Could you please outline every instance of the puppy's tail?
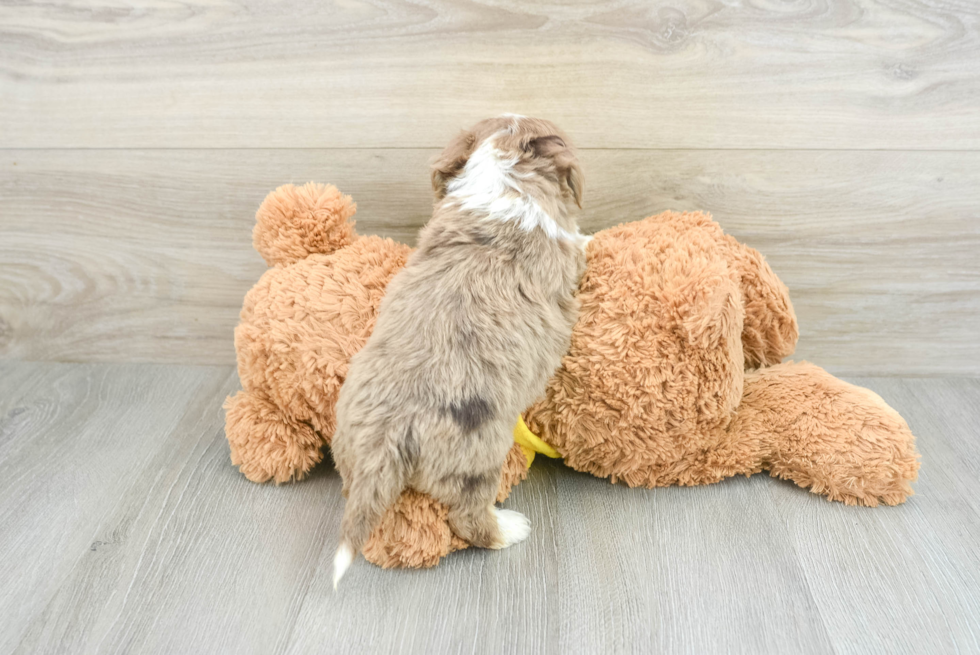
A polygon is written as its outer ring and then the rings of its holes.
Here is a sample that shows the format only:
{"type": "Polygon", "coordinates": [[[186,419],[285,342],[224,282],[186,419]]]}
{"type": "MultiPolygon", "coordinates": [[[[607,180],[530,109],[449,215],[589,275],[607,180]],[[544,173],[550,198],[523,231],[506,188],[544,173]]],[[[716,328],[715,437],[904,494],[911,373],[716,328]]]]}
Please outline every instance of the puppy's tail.
{"type": "Polygon", "coordinates": [[[404,449],[402,445],[392,449],[383,448],[385,455],[384,459],[368,469],[360,467],[352,477],[341,527],[341,542],[335,555],[333,583],[335,589],[356,555],[360,552],[387,509],[396,502],[407,484],[411,466],[405,455],[404,449]]]}

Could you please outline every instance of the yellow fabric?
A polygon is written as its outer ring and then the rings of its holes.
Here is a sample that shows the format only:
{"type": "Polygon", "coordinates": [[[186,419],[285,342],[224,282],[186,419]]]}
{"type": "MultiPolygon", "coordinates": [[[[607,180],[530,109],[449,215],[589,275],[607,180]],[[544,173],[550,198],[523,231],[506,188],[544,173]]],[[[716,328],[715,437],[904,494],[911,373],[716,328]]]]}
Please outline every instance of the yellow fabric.
{"type": "Polygon", "coordinates": [[[534,459],[536,453],[540,453],[550,458],[560,458],[561,456],[557,451],[531,432],[525,423],[522,416],[519,415],[517,423],[514,429],[514,439],[517,444],[520,445],[527,459],[527,466],[530,467],[534,459]]]}

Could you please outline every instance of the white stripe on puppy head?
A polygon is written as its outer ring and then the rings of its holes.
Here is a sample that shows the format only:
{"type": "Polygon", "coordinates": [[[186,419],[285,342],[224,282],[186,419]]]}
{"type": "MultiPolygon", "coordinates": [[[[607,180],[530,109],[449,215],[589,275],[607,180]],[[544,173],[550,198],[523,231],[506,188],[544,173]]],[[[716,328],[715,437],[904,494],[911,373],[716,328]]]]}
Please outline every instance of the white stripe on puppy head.
{"type": "Polygon", "coordinates": [[[538,226],[551,238],[579,242],[583,237],[579,234],[570,232],[560,227],[552,217],[532,198],[524,193],[517,180],[518,174],[513,170],[518,160],[513,158],[505,158],[503,153],[495,148],[495,134],[485,140],[472,154],[465,165],[463,171],[447,185],[447,199],[454,201],[463,209],[486,214],[491,220],[516,221],[523,230],[532,231],[538,226]]]}

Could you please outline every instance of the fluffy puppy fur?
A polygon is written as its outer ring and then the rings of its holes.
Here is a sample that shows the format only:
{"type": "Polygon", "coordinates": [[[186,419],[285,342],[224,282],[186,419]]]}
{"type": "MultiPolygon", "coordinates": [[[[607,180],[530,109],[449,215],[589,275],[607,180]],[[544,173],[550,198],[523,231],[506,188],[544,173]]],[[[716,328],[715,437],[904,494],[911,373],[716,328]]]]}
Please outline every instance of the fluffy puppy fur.
{"type": "Polygon", "coordinates": [[[372,336],[353,358],[337,404],[337,429],[331,445],[347,499],[335,565],[335,586],[384,513],[407,486],[428,494],[448,505],[450,526],[456,534],[477,547],[503,548],[526,538],[531,526],[522,514],[493,507],[517,415],[537,400],[568,347],[578,308],[575,294],[585,266],[584,244],[572,210],[581,205],[582,173],[568,138],[548,121],[511,115],[485,120],[459,135],[433,163],[432,180],[436,202],[432,220],[420,231],[419,246],[388,287],[372,336]]]}

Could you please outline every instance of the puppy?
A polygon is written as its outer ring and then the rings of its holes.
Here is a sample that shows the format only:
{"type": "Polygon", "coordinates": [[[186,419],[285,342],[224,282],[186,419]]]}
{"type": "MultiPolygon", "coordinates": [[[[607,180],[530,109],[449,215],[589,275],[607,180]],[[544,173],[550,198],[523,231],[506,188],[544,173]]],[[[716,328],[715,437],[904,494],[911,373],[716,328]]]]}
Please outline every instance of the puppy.
{"type": "Polygon", "coordinates": [[[568,347],[578,308],[576,293],[585,265],[585,238],[579,233],[572,209],[581,206],[583,180],[577,157],[567,137],[548,121],[512,115],[484,120],[458,136],[434,162],[431,175],[436,202],[432,218],[419,234],[419,247],[389,285],[371,338],[353,358],[337,403],[337,429],[331,445],[347,498],[334,570],[334,588],[385,512],[408,486],[429,494],[449,507],[449,523],[454,532],[474,546],[500,549],[525,539],[530,531],[529,522],[521,513],[494,508],[504,461],[513,441],[516,417],[539,397],[568,347]]]}

